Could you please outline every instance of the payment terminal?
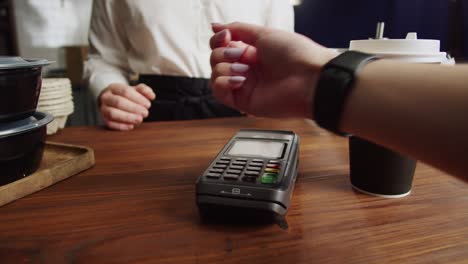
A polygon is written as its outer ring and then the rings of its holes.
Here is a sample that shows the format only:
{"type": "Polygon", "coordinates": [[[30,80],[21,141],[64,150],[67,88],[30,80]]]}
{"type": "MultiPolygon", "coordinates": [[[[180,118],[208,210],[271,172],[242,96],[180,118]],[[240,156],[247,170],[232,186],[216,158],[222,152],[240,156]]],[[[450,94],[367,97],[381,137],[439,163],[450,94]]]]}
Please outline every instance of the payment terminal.
{"type": "Polygon", "coordinates": [[[299,136],[290,131],[250,130],[242,130],[236,133],[223,148],[196,182],[196,202],[202,213],[219,209],[220,207],[227,208],[245,209],[268,212],[277,215],[284,216],[287,212],[297,175],[298,161],[299,136]]]}

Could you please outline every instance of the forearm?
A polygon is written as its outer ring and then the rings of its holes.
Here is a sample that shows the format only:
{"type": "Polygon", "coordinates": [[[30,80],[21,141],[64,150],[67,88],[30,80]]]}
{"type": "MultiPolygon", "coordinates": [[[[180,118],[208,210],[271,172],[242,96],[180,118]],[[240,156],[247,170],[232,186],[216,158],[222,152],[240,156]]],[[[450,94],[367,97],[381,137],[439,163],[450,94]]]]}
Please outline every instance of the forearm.
{"type": "Polygon", "coordinates": [[[126,33],[123,26],[121,25],[122,21],[118,18],[122,16],[122,9],[120,5],[121,1],[109,0],[104,0],[100,1],[93,1],[93,10],[90,24],[89,37],[90,54],[85,66],[85,70],[84,77],[96,99],[106,87],[113,83],[126,84],[128,83],[127,79],[130,68],[128,64],[126,51],[128,43],[126,33]]]}
{"type": "Polygon", "coordinates": [[[412,156],[418,159],[432,164],[442,169],[455,174],[467,180],[468,170],[468,163],[466,159],[468,155],[468,124],[467,120],[468,108],[468,66],[445,67],[438,65],[403,64],[384,60],[370,63],[358,75],[352,92],[346,102],[340,125],[342,130],[351,133],[412,156]]]}
{"type": "Polygon", "coordinates": [[[86,62],[85,69],[85,79],[96,100],[103,90],[111,84],[116,83],[124,84],[128,84],[128,79],[127,81],[126,75],[123,70],[122,70],[117,67],[110,65],[103,60],[98,58],[91,58],[86,62]]]}

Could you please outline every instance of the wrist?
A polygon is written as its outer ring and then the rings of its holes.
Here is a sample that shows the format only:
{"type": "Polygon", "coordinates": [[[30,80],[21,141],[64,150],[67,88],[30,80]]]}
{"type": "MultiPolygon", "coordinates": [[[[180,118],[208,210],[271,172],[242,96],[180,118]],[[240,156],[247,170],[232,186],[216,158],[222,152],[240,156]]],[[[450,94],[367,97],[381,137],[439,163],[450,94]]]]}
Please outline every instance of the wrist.
{"type": "Polygon", "coordinates": [[[318,125],[336,134],[344,136],[349,135],[344,131],[340,131],[339,127],[345,104],[354,86],[356,76],[363,66],[372,61],[377,60],[376,56],[369,54],[353,51],[346,51],[330,61],[323,66],[314,90],[315,90],[311,107],[312,114],[314,119],[318,125]]]}
{"type": "Polygon", "coordinates": [[[309,119],[314,120],[314,105],[316,89],[320,76],[320,74],[324,66],[330,61],[339,55],[341,53],[335,49],[325,48],[325,50],[320,53],[320,59],[315,59],[315,63],[308,63],[307,68],[306,74],[311,78],[305,83],[304,88],[306,92],[304,107],[305,118],[309,119]]]}

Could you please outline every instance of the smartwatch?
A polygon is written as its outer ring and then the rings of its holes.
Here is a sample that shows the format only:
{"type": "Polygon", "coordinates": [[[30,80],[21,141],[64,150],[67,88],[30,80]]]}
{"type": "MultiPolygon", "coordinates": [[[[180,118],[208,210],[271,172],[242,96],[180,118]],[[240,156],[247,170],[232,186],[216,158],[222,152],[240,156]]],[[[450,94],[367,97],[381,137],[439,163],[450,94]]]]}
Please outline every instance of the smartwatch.
{"type": "Polygon", "coordinates": [[[346,51],[330,61],[322,68],[316,88],[313,109],[315,121],[321,127],[341,136],[348,136],[350,135],[339,130],[339,125],[345,102],[353,87],[356,74],[363,66],[372,61],[379,59],[374,55],[353,51],[346,51]]]}

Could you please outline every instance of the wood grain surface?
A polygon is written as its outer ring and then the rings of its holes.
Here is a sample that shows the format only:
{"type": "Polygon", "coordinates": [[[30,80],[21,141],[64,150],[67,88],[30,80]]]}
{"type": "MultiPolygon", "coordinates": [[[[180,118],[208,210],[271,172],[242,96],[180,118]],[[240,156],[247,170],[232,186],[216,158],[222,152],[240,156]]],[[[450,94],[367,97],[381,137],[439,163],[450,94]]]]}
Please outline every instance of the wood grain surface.
{"type": "Polygon", "coordinates": [[[60,143],[46,142],[40,166],[38,170],[29,176],[5,185],[0,186],[0,207],[11,202],[24,197],[32,193],[39,191],[89,168],[95,163],[93,150],[87,147],[60,143]]]}
{"type": "Polygon", "coordinates": [[[374,197],[354,192],[349,184],[347,140],[330,134],[303,120],[282,120],[247,118],[235,118],[193,121],[146,123],[131,132],[117,132],[91,127],[67,128],[48,140],[90,146],[95,150],[96,164],[93,168],[41,191],[0,208],[0,263],[266,263],[468,263],[468,185],[457,179],[423,164],[418,164],[412,194],[402,199],[387,199],[374,197]],[[233,134],[240,128],[282,129],[296,131],[301,137],[299,175],[289,212],[286,218],[289,227],[285,229],[276,224],[241,224],[205,223],[201,221],[195,203],[194,185],[197,178],[233,134]]]}

